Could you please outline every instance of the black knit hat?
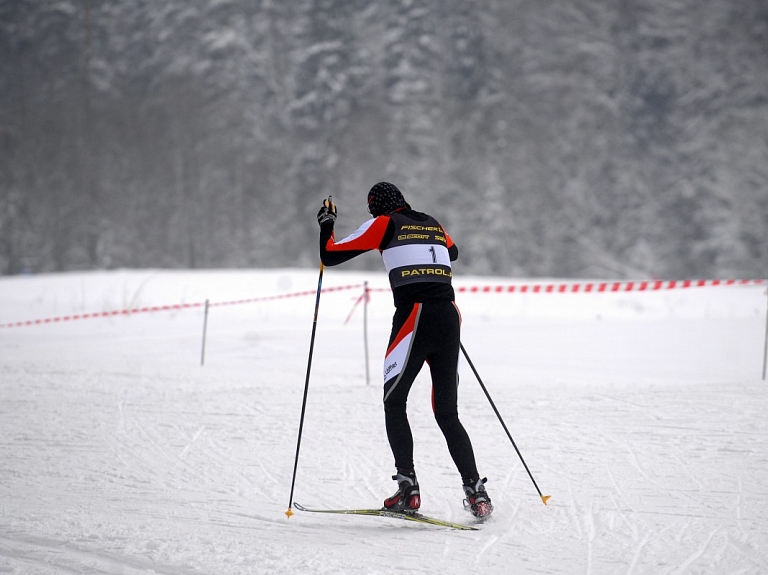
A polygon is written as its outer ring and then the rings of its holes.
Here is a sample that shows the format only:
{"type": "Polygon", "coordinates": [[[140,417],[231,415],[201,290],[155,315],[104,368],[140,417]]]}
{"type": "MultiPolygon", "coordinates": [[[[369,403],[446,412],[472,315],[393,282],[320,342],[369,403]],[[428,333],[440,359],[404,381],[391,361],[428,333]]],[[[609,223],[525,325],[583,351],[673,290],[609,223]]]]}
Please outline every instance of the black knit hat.
{"type": "Polygon", "coordinates": [[[372,187],[368,194],[367,200],[369,213],[375,217],[393,212],[399,208],[411,208],[405,200],[400,190],[393,184],[386,182],[379,182],[372,187]]]}

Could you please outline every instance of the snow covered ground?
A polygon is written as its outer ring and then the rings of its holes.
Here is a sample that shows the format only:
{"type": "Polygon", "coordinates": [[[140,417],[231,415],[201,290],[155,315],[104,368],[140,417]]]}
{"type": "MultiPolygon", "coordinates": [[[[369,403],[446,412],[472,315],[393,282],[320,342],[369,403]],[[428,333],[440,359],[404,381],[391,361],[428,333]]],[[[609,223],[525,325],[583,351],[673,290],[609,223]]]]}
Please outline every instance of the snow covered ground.
{"type": "MultiPolygon", "coordinates": [[[[0,329],[0,573],[169,574],[498,574],[768,574],[768,383],[761,380],[766,304],[765,285],[601,294],[459,294],[457,301],[463,313],[463,342],[544,494],[553,495],[545,507],[469,368],[463,367],[459,406],[496,508],[495,516],[477,532],[463,532],[378,518],[297,514],[286,518],[314,307],[314,295],[210,308],[205,364],[201,367],[202,307],[0,329]]],[[[366,383],[362,305],[345,324],[360,288],[323,293],[294,500],[311,507],[373,507],[394,490],[392,461],[384,435],[379,369],[393,311],[389,292],[374,292],[368,312],[371,384],[366,383]]],[[[0,324],[29,319],[165,304],[232,300],[315,290],[317,270],[177,272],[148,270],[0,278],[0,324]]],[[[432,416],[426,369],[415,384],[409,404],[425,513],[462,523],[472,519],[462,508],[460,482],[432,416]]],[[[387,286],[385,276],[327,269],[323,287],[369,283],[374,288],[387,286]]],[[[456,285],[498,284],[499,279],[463,278],[456,285]]]]}

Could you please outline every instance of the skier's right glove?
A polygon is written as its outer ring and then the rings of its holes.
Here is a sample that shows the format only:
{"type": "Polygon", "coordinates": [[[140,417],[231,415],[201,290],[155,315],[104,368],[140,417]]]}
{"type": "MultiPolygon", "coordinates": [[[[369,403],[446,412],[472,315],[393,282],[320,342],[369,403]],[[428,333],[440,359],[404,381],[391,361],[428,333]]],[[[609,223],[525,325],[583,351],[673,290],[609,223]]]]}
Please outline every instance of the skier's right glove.
{"type": "Polygon", "coordinates": [[[330,198],[323,200],[323,205],[317,215],[317,219],[320,226],[322,227],[327,224],[333,225],[337,217],[337,209],[335,204],[331,201],[330,198]]]}

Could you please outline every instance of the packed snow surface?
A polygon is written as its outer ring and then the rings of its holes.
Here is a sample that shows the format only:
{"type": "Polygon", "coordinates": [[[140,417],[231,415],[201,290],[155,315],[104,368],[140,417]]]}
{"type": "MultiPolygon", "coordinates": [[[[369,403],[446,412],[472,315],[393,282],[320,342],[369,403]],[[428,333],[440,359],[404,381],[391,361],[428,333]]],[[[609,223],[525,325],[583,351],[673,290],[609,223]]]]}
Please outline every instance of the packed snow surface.
{"type": "MultiPolygon", "coordinates": [[[[496,511],[478,531],[458,531],[383,518],[296,513],[287,517],[315,304],[318,270],[258,271],[125,271],[0,278],[0,324],[160,305],[254,301],[210,307],[202,366],[203,305],[0,329],[0,573],[69,574],[463,574],[768,574],[768,382],[761,381],[766,315],[765,285],[710,287],[622,293],[459,293],[456,298],[463,315],[462,341],[543,494],[553,496],[545,506],[467,363],[461,367],[460,409],[496,511]]],[[[375,507],[394,490],[392,459],[385,436],[381,398],[381,366],[393,306],[383,274],[324,270],[323,288],[342,287],[322,294],[293,500],[309,507],[375,507]],[[364,280],[373,290],[367,310],[359,301],[364,280]]],[[[430,410],[428,369],[423,369],[413,389],[409,406],[424,513],[464,524],[474,520],[463,508],[460,481],[430,410]]],[[[463,277],[456,286],[511,284],[497,279],[463,277]]]]}

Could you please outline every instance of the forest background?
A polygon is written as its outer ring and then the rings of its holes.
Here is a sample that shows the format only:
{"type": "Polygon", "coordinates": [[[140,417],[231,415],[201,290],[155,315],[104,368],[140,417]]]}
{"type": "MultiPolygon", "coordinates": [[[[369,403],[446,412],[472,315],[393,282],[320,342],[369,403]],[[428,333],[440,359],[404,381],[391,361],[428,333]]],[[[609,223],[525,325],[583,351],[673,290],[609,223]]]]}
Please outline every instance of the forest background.
{"type": "MultiPolygon", "coordinates": [[[[572,0],[564,3],[527,0],[187,0],[99,2],[92,0],[0,0],[0,274],[119,268],[232,268],[318,265],[316,214],[322,199],[331,193],[339,206],[338,234],[347,234],[366,218],[365,193],[377,180],[396,182],[414,208],[435,214],[459,244],[461,271],[477,274],[534,277],[683,278],[766,277],[768,267],[768,5],[764,0],[572,0]]],[[[379,269],[376,258],[367,256],[349,267],[379,269]]]]}

